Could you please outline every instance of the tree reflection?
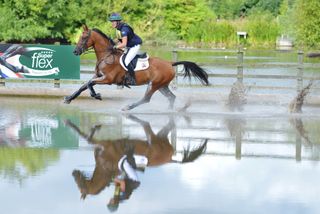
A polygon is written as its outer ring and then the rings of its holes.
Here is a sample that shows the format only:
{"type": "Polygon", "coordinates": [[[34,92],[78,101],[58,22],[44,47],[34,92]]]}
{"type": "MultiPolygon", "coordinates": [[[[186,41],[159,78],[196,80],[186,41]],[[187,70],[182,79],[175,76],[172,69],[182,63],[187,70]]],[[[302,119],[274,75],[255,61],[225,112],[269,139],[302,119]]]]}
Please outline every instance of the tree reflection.
{"type": "Polygon", "coordinates": [[[0,175],[4,178],[14,182],[16,181],[21,184],[24,180],[30,177],[35,175],[47,167],[50,163],[55,161],[59,159],[59,150],[40,148],[26,148],[27,141],[28,141],[25,137],[21,137],[20,134],[23,129],[23,120],[20,114],[16,112],[12,113],[11,112],[1,111],[2,115],[6,115],[0,122],[0,175]]]}
{"type": "Polygon", "coordinates": [[[26,148],[13,148],[1,146],[0,149],[0,173],[3,177],[12,181],[17,181],[21,184],[24,180],[31,176],[33,176],[47,167],[51,163],[59,159],[59,151],[54,149],[26,148]]]}

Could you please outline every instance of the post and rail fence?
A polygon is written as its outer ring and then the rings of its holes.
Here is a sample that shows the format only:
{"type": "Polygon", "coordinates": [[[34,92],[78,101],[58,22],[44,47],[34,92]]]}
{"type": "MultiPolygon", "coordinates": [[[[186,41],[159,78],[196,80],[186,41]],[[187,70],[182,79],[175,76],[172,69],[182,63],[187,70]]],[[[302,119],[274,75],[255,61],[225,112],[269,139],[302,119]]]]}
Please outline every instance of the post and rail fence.
{"type": "MultiPolygon", "coordinates": [[[[297,91],[301,90],[303,86],[303,82],[309,80],[320,80],[320,75],[311,77],[304,75],[304,52],[298,50],[297,56],[297,60],[296,67],[297,71],[296,75],[289,75],[267,74],[244,74],[245,63],[244,62],[244,52],[240,47],[236,53],[237,63],[235,70],[235,73],[209,73],[208,76],[210,78],[229,78],[236,79],[241,82],[245,79],[257,79],[292,80],[296,80],[296,86],[269,86],[247,85],[246,86],[251,88],[270,89],[296,89],[297,91]]],[[[35,78],[37,79],[29,78],[10,78],[6,79],[0,79],[0,87],[5,87],[7,83],[13,83],[17,84],[22,83],[44,83],[51,84],[55,88],[59,88],[63,84],[83,84],[88,80],[80,79],[43,79],[35,78]]],[[[189,82],[188,84],[182,83],[179,79],[184,75],[176,68],[177,73],[176,77],[172,82],[171,86],[174,90],[179,87],[199,87],[201,84],[193,83],[189,82]]],[[[179,57],[179,50],[174,49],[176,50],[172,50],[172,61],[178,61],[179,57]]],[[[224,84],[213,84],[208,86],[215,88],[219,87],[230,87],[230,85],[224,84]]],[[[87,72],[81,69],[80,73],[87,72]]],[[[313,87],[313,89],[320,89],[319,87],[313,87]]]]}

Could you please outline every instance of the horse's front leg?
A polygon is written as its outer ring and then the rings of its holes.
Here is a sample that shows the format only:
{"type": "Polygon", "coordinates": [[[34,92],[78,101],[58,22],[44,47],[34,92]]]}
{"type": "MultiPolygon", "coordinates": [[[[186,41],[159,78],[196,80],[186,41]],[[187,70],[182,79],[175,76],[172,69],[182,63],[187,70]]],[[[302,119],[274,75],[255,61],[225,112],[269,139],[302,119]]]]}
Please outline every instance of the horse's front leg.
{"type": "Polygon", "coordinates": [[[102,73],[100,73],[100,75],[96,78],[91,79],[88,83],[88,88],[90,91],[91,98],[92,97],[96,98],[94,99],[102,100],[101,95],[100,93],[96,93],[93,87],[94,85],[99,84],[112,84],[114,79],[109,75],[106,75],[102,73]]]}
{"type": "Polygon", "coordinates": [[[68,104],[72,102],[71,101],[78,97],[82,92],[88,89],[90,90],[90,95],[95,98],[101,100],[101,96],[100,93],[96,93],[93,87],[96,83],[93,80],[95,79],[92,79],[90,80],[79,88],[79,89],[72,94],[72,95],[64,97],[64,103],[68,104]]]}
{"type": "Polygon", "coordinates": [[[100,93],[96,93],[93,87],[95,85],[96,85],[95,79],[90,79],[92,80],[89,80],[87,84],[88,88],[90,91],[90,96],[96,98],[94,99],[102,100],[101,95],[100,93]]]}
{"type": "Polygon", "coordinates": [[[68,104],[72,102],[71,101],[78,97],[80,94],[88,88],[88,83],[85,83],[85,84],[81,86],[78,90],[73,93],[72,95],[64,97],[64,103],[68,104]]]}

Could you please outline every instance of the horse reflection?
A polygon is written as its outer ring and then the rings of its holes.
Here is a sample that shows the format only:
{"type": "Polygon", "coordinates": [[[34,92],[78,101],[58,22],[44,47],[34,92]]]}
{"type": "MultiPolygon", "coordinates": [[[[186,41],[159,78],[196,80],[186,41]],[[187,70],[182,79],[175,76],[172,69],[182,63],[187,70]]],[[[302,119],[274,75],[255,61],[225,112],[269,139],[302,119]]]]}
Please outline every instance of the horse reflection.
{"type": "MultiPolygon", "coordinates": [[[[119,175],[118,162],[125,154],[131,146],[135,155],[145,156],[148,160],[147,166],[157,166],[171,162],[178,162],[171,159],[174,153],[174,149],[170,143],[168,135],[175,126],[174,120],[171,116],[168,123],[156,134],[153,131],[149,123],[129,114],[128,118],[138,123],[143,127],[147,140],[125,138],[114,140],[98,140],[94,138],[94,133],[102,127],[100,125],[94,126],[89,134],[83,132],[74,124],[70,121],[66,121],[66,124],[77,132],[81,136],[87,139],[88,143],[93,144],[96,146],[94,151],[95,161],[96,162],[94,171],[91,178],[86,177],[83,172],[76,170],[73,171],[73,175],[76,182],[81,193],[81,198],[85,199],[87,195],[94,195],[98,194],[113,181],[115,176],[119,175]]],[[[195,160],[206,150],[207,140],[199,146],[191,151],[189,148],[185,149],[183,153],[183,158],[180,163],[190,162],[195,160]]]]}

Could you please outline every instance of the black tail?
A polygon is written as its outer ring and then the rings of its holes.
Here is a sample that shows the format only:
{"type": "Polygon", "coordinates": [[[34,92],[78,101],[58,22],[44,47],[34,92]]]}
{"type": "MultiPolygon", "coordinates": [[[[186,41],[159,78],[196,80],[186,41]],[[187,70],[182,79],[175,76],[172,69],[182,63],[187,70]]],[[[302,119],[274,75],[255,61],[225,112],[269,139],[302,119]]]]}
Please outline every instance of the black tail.
{"type": "Polygon", "coordinates": [[[317,57],[320,57],[320,53],[310,53],[306,55],[311,58],[317,57]]]}
{"type": "Polygon", "coordinates": [[[180,62],[176,62],[172,63],[172,66],[182,65],[184,66],[184,70],[185,72],[184,77],[188,77],[189,79],[191,78],[191,74],[201,81],[202,84],[205,85],[209,85],[208,76],[208,75],[205,71],[205,70],[198,66],[196,63],[188,61],[178,61],[180,62]]]}
{"type": "Polygon", "coordinates": [[[195,161],[198,158],[203,154],[205,153],[207,147],[207,143],[208,139],[204,139],[206,140],[200,145],[196,148],[190,149],[190,145],[185,149],[184,149],[183,153],[183,157],[181,161],[171,160],[171,162],[176,163],[187,163],[195,161]]]}

